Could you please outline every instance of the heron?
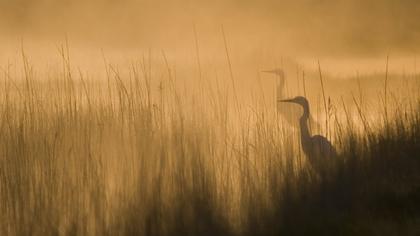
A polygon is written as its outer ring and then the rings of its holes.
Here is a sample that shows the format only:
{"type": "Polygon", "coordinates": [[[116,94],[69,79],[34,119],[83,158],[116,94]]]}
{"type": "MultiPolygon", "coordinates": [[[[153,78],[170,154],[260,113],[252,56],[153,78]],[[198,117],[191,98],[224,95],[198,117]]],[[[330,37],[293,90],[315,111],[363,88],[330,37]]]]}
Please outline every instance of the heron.
{"type": "Polygon", "coordinates": [[[303,113],[299,119],[300,131],[300,138],[303,151],[308,159],[311,166],[322,175],[326,170],[326,166],[333,161],[337,155],[335,147],[331,143],[326,137],[320,135],[316,135],[312,136],[310,131],[308,127],[308,121],[310,118],[310,110],[308,100],[302,96],[298,96],[292,99],[285,99],[279,100],[279,102],[292,103],[300,105],[303,109],[303,113]]]}
{"type": "Polygon", "coordinates": [[[268,73],[270,73],[276,75],[277,77],[276,95],[277,99],[282,99],[284,98],[284,94],[285,78],[285,74],[283,70],[279,68],[275,68],[277,69],[269,70],[265,70],[261,72],[268,73]]]}
{"type": "MultiPolygon", "coordinates": [[[[276,68],[272,70],[265,70],[261,72],[266,73],[267,73],[276,75],[277,79],[276,92],[277,107],[277,112],[281,114],[281,115],[292,127],[296,127],[296,129],[298,125],[296,122],[296,118],[300,115],[300,111],[298,107],[291,105],[289,106],[285,104],[281,104],[279,101],[286,98],[284,89],[285,85],[285,79],[286,79],[284,70],[283,70],[279,68],[276,68]]],[[[312,116],[309,117],[310,127],[315,127],[319,130],[319,125],[314,119],[312,116]]]]}

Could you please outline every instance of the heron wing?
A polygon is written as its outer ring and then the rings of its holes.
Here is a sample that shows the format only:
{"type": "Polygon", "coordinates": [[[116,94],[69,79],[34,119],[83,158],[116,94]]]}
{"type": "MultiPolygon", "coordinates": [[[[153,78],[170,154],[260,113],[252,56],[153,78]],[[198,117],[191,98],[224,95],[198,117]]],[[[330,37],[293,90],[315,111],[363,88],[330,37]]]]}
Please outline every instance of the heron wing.
{"type": "Polygon", "coordinates": [[[319,157],[327,158],[336,156],[336,151],[334,147],[328,139],[320,135],[316,135],[311,138],[313,150],[314,154],[319,157]]]}

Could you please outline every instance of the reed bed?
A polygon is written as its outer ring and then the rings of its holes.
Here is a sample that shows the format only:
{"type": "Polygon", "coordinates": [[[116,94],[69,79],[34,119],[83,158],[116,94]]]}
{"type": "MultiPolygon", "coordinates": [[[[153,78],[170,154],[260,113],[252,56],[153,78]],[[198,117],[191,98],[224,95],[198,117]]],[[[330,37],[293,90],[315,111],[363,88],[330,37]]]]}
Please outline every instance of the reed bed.
{"type": "MultiPolygon", "coordinates": [[[[338,159],[332,164],[329,178],[321,179],[308,165],[300,147],[298,130],[286,124],[274,110],[263,104],[263,95],[256,96],[252,106],[243,105],[231,88],[207,83],[200,67],[201,82],[195,87],[184,90],[178,84],[176,75],[167,62],[163,72],[164,78],[154,78],[150,63],[143,59],[123,72],[116,66],[105,63],[105,77],[95,80],[86,73],[72,68],[66,48],[61,51],[62,67],[59,72],[41,79],[24,54],[22,72],[20,76],[7,69],[3,69],[0,105],[0,235],[289,235],[393,235],[397,234],[414,235],[419,232],[420,208],[420,158],[420,102],[418,94],[407,101],[399,99],[388,85],[384,112],[370,119],[369,103],[360,96],[348,101],[327,99],[323,89],[323,103],[326,113],[322,117],[330,127],[324,127],[340,153],[338,159]]],[[[224,84],[231,83],[234,79],[231,73],[224,84]]]]}

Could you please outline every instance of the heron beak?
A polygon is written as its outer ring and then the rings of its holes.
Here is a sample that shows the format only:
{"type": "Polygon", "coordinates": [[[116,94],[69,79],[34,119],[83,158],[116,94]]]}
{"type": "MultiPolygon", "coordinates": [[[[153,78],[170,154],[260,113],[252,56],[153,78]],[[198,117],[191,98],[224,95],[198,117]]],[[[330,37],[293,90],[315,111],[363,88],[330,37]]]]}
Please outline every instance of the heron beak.
{"type": "Polygon", "coordinates": [[[294,100],[292,99],[280,99],[276,101],[281,102],[285,102],[294,103],[294,100]]]}

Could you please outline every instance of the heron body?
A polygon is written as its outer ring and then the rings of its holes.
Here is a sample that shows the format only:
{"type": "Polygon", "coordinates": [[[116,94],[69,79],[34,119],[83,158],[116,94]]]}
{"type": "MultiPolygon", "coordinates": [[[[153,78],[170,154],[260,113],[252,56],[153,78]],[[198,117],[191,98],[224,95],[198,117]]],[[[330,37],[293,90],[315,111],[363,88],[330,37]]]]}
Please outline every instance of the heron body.
{"type": "Polygon", "coordinates": [[[310,117],[309,103],[305,97],[299,96],[292,99],[280,100],[280,102],[294,103],[301,105],[303,109],[303,113],[299,120],[301,143],[303,151],[307,157],[309,162],[313,168],[319,172],[325,172],[325,168],[337,154],[335,148],[328,139],[320,135],[311,136],[311,133],[308,127],[308,121],[310,117]]]}

